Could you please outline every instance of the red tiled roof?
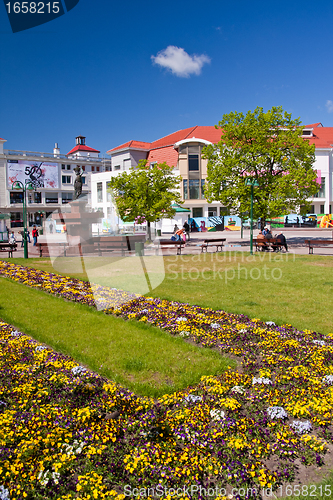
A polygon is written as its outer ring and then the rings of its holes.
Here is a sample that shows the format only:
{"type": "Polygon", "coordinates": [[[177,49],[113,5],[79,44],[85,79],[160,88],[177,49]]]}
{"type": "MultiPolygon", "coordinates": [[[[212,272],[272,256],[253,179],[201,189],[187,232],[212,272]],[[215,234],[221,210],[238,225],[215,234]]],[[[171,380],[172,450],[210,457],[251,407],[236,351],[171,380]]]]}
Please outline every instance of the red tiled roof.
{"type": "Polygon", "coordinates": [[[163,147],[157,149],[153,149],[149,152],[147,160],[148,164],[152,162],[162,163],[165,162],[170,166],[174,166],[175,167],[177,166],[178,158],[178,153],[173,147],[173,145],[169,146],[163,147]]]}
{"type": "Polygon", "coordinates": [[[151,143],[151,149],[174,145],[178,141],[186,139],[197,127],[193,127],[181,130],[180,130],[162,138],[155,141],[151,143]]]}
{"type": "MultiPolygon", "coordinates": [[[[215,126],[195,126],[190,128],[180,130],[162,138],[152,142],[152,143],[136,141],[130,141],[112,149],[106,152],[109,154],[118,150],[129,148],[135,148],[149,151],[147,159],[149,163],[155,161],[159,163],[164,161],[171,166],[176,166],[178,159],[178,152],[173,148],[174,144],[180,141],[193,138],[202,139],[216,144],[221,138],[222,132],[221,128],[215,128],[215,126]]],[[[315,144],[316,148],[330,148],[333,143],[333,127],[323,127],[320,122],[303,126],[303,128],[313,128],[313,136],[309,138],[305,137],[311,144],[315,144]]]]}
{"type": "Polygon", "coordinates": [[[308,125],[302,125],[303,128],[312,128],[323,127],[323,125],[319,122],[317,123],[316,123],[308,125]]]}
{"type": "Polygon", "coordinates": [[[313,132],[313,136],[305,139],[309,140],[310,144],[315,144],[316,148],[331,148],[333,144],[333,127],[324,127],[320,126],[322,127],[314,128],[313,132]]]}
{"type": "Polygon", "coordinates": [[[7,141],[5,139],[1,138],[0,139],[0,140],[7,141]]]}
{"type": "Polygon", "coordinates": [[[77,151],[82,151],[89,152],[100,153],[100,151],[89,147],[84,145],[77,145],[68,153],[66,154],[68,155],[72,154],[77,151]]]}
{"type": "Polygon", "coordinates": [[[147,142],[137,141],[133,140],[125,143],[106,152],[109,154],[112,152],[123,149],[127,148],[138,149],[149,150],[151,146],[151,143],[147,142]]]}

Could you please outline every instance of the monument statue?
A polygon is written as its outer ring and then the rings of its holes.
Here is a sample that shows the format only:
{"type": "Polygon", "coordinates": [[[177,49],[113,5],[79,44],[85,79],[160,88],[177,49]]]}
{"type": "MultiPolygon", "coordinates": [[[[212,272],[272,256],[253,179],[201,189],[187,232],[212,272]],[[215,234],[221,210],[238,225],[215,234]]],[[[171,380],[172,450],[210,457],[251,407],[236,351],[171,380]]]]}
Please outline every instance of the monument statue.
{"type": "Polygon", "coordinates": [[[74,169],[74,171],[76,174],[76,176],[74,184],[74,188],[75,192],[74,196],[74,200],[78,199],[82,193],[82,181],[81,170],[80,166],[76,166],[74,169]]]}

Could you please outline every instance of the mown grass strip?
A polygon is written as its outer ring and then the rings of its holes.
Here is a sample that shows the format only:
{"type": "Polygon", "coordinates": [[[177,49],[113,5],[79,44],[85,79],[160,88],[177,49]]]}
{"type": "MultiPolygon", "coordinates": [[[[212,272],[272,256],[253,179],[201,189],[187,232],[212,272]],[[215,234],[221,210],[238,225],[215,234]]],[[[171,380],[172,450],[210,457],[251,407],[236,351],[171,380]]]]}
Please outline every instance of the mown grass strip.
{"type": "MultiPolygon", "coordinates": [[[[310,329],[328,334],[332,332],[332,325],[330,309],[326,304],[333,291],[333,260],[331,256],[279,254],[256,254],[252,256],[244,252],[225,252],[217,254],[213,253],[197,255],[168,256],[164,258],[166,278],[150,295],[156,297],[217,309],[222,309],[228,312],[259,318],[265,321],[270,320],[280,325],[288,323],[301,330],[310,329]]],[[[12,262],[51,272],[55,272],[49,259],[11,259],[12,262]]],[[[62,264],[65,274],[80,279],[88,279],[78,270],[75,259],[66,258],[62,264]]],[[[123,265],[125,273],[128,266],[128,259],[118,259],[119,268],[123,265]]],[[[110,280],[102,277],[97,282],[111,287],[110,280]]],[[[103,260],[95,259],[96,266],[104,264],[103,260]]]]}
{"type": "Polygon", "coordinates": [[[217,352],[192,345],[161,330],[135,321],[126,321],[112,316],[108,316],[89,307],[80,304],[67,302],[62,299],[11,281],[1,277],[0,286],[0,317],[32,337],[72,357],[80,363],[141,395],[156,397],[181,389],[199,382],[201,376],[221,373],[228,365],[234,367],[235,363],[223,357],[217,352]]]}

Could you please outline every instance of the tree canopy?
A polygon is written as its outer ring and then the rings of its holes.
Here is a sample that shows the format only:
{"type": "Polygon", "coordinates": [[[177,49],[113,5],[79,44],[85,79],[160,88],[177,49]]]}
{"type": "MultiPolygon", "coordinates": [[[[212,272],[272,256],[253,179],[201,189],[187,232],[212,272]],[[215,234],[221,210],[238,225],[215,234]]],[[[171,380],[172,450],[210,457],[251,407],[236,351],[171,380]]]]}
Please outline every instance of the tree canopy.
{"type": "Polygon", "coordinates": [[[175,213],[175,209],[171,207],[174,202],[178,203],[181,201],[178,189],[181,178],[173,174],[173,167],[168,166],[165,162],[160,164],[148,165],[146,160],[142,160],[137,167],[131,168],[129,172],[124,172],[120,175],[116,177],[112,177],[110,186],[117,206],[117,210],[122,220],[143,222],[147,220],[148,232],[148,237],[151,238],[150,229],[150,223],[164,218],[172,218],[175,213]]]}
{"type": "Polygon", "coordinates": [[[207,146],[204,150],[203,157],[208,159],[205,193],[208,202],[219,201],[239,216],[250,212],[251,186],[244,184],[247,178],[258,181],[259,187],[254,188],[254,217],[267,219],[298,210],[300,206],[310,207],[307,199],[315,195],[319,188],[316,182],[317,173],[312,167],[315,160],[315,147],[301,137],[303,128],[299,119],[294,119],[280,107],[274,107],[266,112],[258,106],[253,112],[249,111],[245,116],[241,113],[234,112],[224,115],[216,128],[221,128],[221,139],[217,144],[207,146]]]}

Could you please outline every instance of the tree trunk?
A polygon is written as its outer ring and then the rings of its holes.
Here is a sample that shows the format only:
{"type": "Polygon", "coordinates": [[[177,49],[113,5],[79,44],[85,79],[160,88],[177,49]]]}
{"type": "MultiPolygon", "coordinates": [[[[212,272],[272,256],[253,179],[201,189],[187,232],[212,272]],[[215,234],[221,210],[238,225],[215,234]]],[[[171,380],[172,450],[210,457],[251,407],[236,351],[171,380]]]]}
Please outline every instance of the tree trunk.
{"type": "Polygon", "coordinates": [[[147,221],[147,237],[150,242],[151,240],[151,226],[149,221],[147,221]]]}

